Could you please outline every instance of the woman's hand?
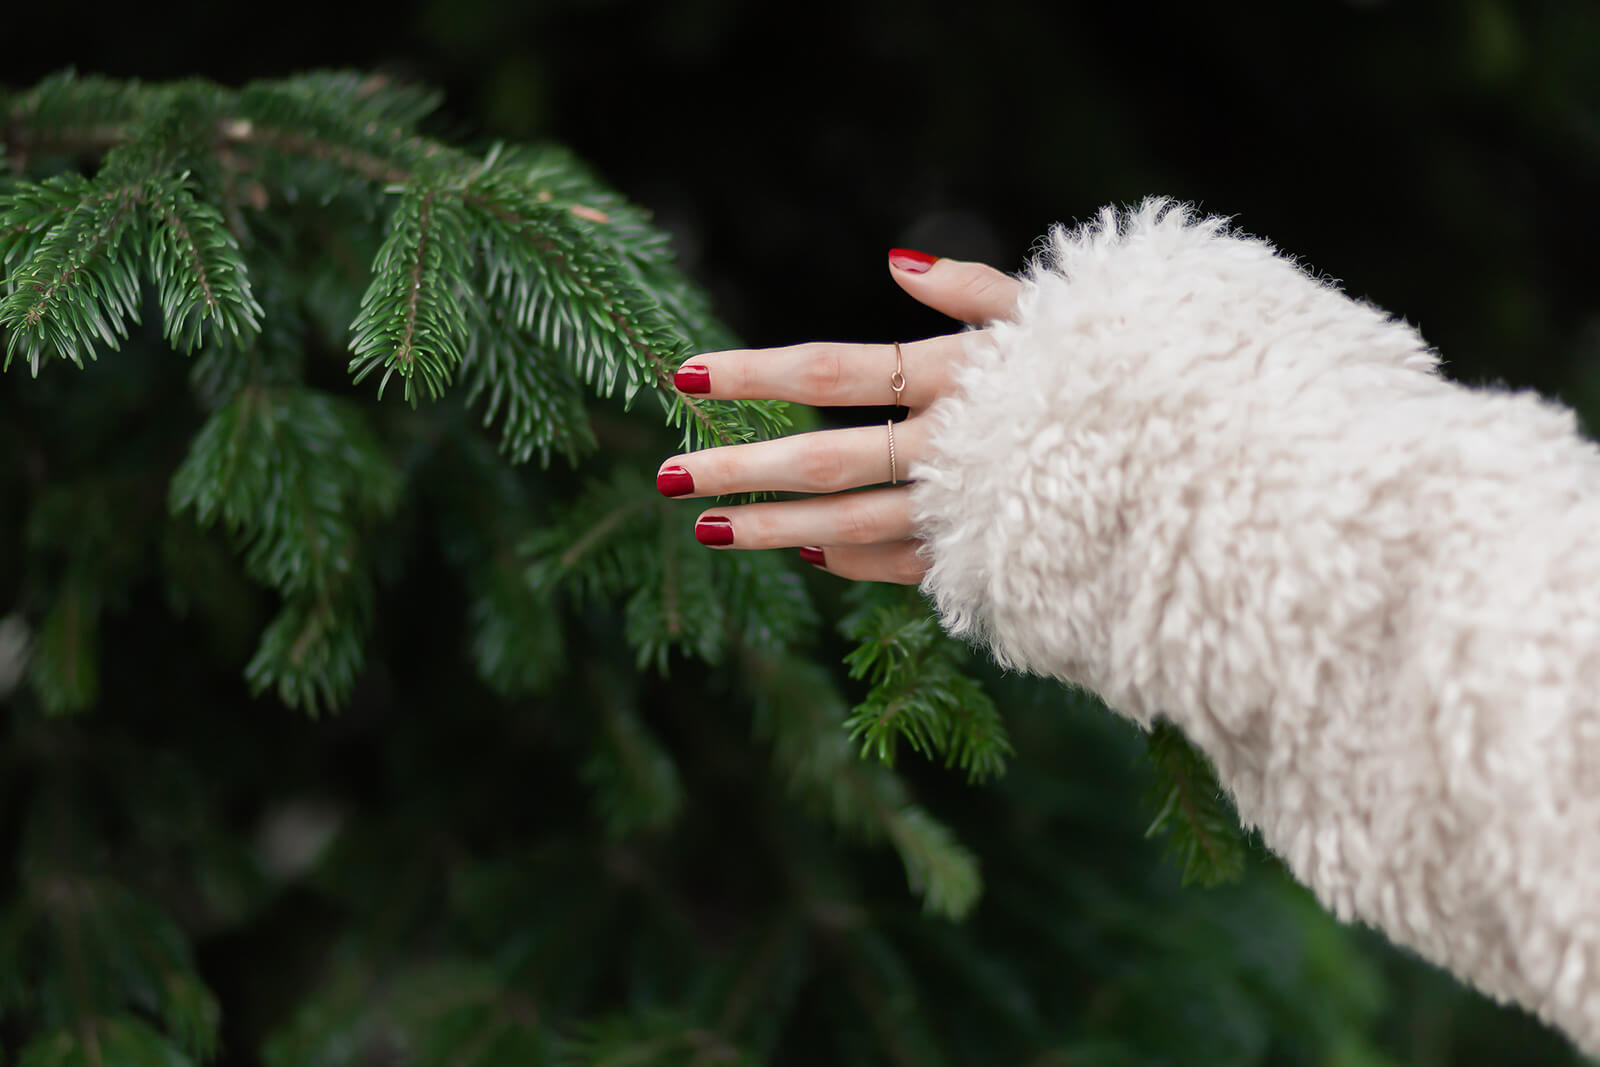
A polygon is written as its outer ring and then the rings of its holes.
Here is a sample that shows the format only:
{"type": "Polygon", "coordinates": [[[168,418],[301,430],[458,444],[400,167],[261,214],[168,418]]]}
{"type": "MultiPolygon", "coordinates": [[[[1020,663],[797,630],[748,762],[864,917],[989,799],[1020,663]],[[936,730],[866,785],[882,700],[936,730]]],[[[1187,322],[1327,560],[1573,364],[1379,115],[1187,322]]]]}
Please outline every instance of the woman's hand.
{"type": "MultiPolygon", "coordinates": [[[[828,430],[674,456],[658,472],[657,487],[667,496],[702,497],[751,492],[793,492],[819,494],[810,498],[715,508],[696,519],[696,537],[707,546],[740,549],[799,547],[804,559],[844,578],[917,584],[927,567],[918,552],[905,473],[928,449],[925,409],[954,387],[954,371],[964,358],[965,336],[958,333],[900,345],[904,389],[899,398],[911,414],[892,428],[896,473],[903,484],[890,486],[890,433],[884,425],[828,430]]],[[[675,383],[683,392],[715,399],[773,399],[823,406],[882,406],[895,404],[896,347],[892,344],[811,343],[786,348],[714,352],[691,358],[677,372],[675,383]]],[[[890,275],[915,300],[975,326],[1009,315],[1016,305],[1021,283],[988,266],[895,249],[889,255],[890,275]]]]}

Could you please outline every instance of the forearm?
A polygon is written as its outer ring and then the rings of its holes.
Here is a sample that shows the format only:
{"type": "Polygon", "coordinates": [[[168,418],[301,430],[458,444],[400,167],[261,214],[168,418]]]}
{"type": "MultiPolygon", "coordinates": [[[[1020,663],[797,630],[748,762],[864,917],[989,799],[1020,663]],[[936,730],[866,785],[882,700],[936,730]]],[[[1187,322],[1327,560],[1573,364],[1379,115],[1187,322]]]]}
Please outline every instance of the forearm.
{"type": "Polygon", "coordinates": [[[1449,384],[1414,331],[1315,282],[1261,245],[1147,206],[1137,216],[1053,240],[1053,262],[1033,272],[1016,321],[996,326],[965,371],[960,392],[936,408],[935,456],[913,472],[919,525],[929,543],[928,589],[949,629],[984,640],[1003,663],[1089,687],[1136,721],[1169,717],[1212,757],[1241,814],[1338,915],[1365,919],[1492,993],[1520,1001],[1600,1052],[1600,550],[1589,547],[1600,524],[1600,459],[1565,411],[1532,399],[1449,384]]]}

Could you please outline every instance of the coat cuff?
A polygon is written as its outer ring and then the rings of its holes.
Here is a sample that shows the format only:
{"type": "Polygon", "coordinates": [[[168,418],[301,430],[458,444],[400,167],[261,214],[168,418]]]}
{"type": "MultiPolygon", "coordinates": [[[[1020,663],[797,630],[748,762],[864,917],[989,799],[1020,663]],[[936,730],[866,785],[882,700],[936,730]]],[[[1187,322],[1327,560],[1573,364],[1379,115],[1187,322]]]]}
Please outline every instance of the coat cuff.
{"type": "Polygon", "coordinates": [[[987,647],[1002,665],[1086,687],[1136,722],[1170,718],[1211,757],[1240,814],[1337,915],[1364,919],[1495,996],[1516,1000],[1600,1052],[1600,617],[1600,459],[1567,411],[1531,396],[1462,388],[1437,375],[1437,359],[1412,328],[1346,296],[1257,241],[1164,200],[1055,232],[1026,275],[1016,316],[973,334],[955,392],[931,408],[931,456],[913,467],[913,505],[928,567],[924,584],[946,629],[987,647]]]}

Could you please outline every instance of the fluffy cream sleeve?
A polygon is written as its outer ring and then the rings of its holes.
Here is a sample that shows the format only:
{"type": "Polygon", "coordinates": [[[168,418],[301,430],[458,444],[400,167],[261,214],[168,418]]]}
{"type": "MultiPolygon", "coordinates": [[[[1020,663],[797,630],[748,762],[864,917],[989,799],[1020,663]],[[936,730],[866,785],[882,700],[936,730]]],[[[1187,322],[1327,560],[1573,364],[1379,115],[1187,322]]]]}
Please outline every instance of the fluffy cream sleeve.
{"type": "Polygon", "coordinates": [[[1581,436],[1571,412],[1531,395],[1462,387],[1437,375],[1435,357],[1411,328],[1313,278],[1263,244],[1164,201],[1057,232],[1027,275],[1017,317],[973,338],[958,392],[934,407],[934,455],[914,469],[914,500],[931,567],[924,582],[948,630],[986,645],[1002,664],[1089,688],[1138,723],[1169,718],[1212,758],[1241,815],[1338,916],[1367,922],[1494,996],[1518,1002],[1600,1054],[1600,451],[1581,436]]]}

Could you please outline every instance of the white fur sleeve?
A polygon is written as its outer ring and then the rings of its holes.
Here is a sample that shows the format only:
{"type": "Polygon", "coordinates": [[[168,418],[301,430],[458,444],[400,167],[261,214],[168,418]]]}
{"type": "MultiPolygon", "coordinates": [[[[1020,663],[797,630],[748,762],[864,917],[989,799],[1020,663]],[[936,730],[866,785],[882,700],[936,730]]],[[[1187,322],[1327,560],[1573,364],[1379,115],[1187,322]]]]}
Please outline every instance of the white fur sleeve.
{"type": "Polygon", "coordinates": [[[1412,329],[1312,278],[1267,246],[1163,201],[1070,232],[1058,229],[1028,276],[1016,319],[974,334],[957,393],[933,407],[933,456],[915,467],[913,497],[930,567],[924,583],[948,630],[986,644],[1002,664],[1088,687],[1138,723],[1168,717],[1212,758],[1241,815],[1338,916],[1365,920],[1494,996],[1518,1002],[1569,1033],[1588,1053],[1600,1053],[1600,451],[1581,437],[1571,412],[1527,394],[1464,388],[1437,375],[1435,358],[1412,329]]]}

